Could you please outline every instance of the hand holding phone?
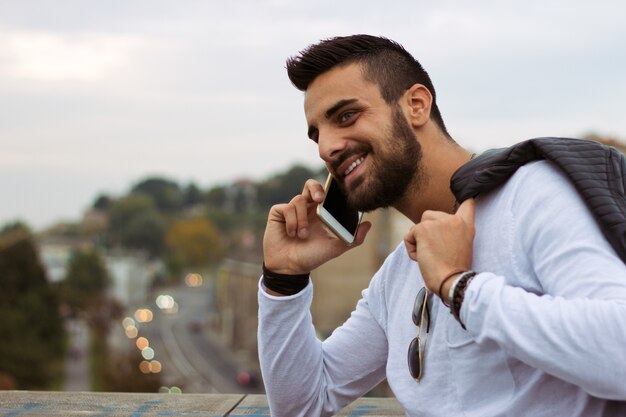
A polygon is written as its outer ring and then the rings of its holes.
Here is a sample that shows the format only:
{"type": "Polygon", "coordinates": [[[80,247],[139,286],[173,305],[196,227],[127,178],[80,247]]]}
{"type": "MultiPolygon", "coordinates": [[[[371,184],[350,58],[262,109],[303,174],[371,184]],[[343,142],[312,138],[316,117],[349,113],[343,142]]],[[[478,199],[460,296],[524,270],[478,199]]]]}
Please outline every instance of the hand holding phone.
{"type": "Polygon", "coordinates": [[[363,213],[352,208],[348,204],[347,199],[334,178],[329,174],[326,181],[325,190],[325,196],[323,202],[318,205],[317,210],[317,214],[324,224],[341,239],[348,244],[353,244],[363,213]]]}
{"type": "MultiPolygon", "coordinates": [[[[329,234],[329,227],[333,231],[334,224],[330,219],[331,213],[339,213],[335,208],[321,210],[318,206],[324,201],[324,187],[317,181],[310,179],[305,183],[302,193],[294,196],[289,203],[283,203],[272,206],[269,213],[263,241],[264,262],[267,268],[277,273],[293,275],[307,273],[334,258],[362,243],[371,227],[370,223],[366,221],[357,224],[358,232],[356,227],[348,227],[353,233],[346,231],[345,240],[341,238],[337,239],[329,234]],[[332,225],[328,227],[326,221],[332,225]],[[357,236],[350,239],[350,235],[357,236]]],[[[327,181],[327,191],[326,196],[331,195],[335,192],[327,181]]],[[[332,206],[332,197],[325,202],[327,207],[332,206]]],[[[346,197],[340,196],[344,201],[346,197]]]]}

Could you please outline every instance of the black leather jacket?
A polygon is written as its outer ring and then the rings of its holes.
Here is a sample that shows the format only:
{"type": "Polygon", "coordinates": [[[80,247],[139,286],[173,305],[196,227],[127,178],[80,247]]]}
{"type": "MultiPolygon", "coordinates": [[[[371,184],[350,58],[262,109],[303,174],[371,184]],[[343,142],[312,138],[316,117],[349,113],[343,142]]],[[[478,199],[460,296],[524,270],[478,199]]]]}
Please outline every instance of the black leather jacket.
{"type": "Polygon", "coordinates": [[[522,165],[531,161],[544,159],[552,162],[566,174],[585,201],[606,237],[624,263],[626,263],[626,162],[623,154],[613,147],[586,140],[548,137],[527,140],[508,148],[487,151],[459,168],[451,178],[451,188],[458,202],[488,192],[506,181],[522,165]]]}

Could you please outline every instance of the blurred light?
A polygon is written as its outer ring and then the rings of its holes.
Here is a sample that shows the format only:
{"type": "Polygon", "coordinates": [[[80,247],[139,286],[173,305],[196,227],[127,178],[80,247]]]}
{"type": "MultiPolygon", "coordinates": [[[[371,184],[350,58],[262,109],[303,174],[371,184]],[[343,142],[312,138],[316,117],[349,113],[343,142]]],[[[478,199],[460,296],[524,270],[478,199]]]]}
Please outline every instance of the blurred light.
{"type": "Polygon", "coordinates": [[[203,283],[203,278],[200,274],[194,273],[189,273],[185,278],[185,282],[187,286],[192,287],[200,287],[203,283]]]}
{"type": "Polygon", "coordinates": [[[157,306],[161,309],[171,309],[175,304],[175,302],[172,296],[168,295],[162,295],[164,294],[160,295],[156,298],[156,302],[157,306]]]}
{"type": "Polygon", "coordinates": [[[150,371],[153,373],[160,373],[162,369],[162,366],[160,362],[155,360],[150,362],[150,371]]]}
{"type": "Polygon", "coordinates": [[[135,327],[135,319],[134,321],[131,317],[127,317],[122,320],[122,324],[125,330],[126,328],[133,326],[131,327],[135,327]]]}
{"type": "Polygon", "coordinates": [[[139,337],[136,341],[136,345],[139,350],[143,350],[149,347],[149,341],[147,338],[143,337],[139,337]]]}
{"type": "Polygon", "coordinates": [[[252,379],[250,374],[247,372],[243,371],[239,373],[237,377],[237,381],[241,386],[245,386],[250,385],[252,379]]]}
{"type": "Polygon", "coordinates": [[[145,361],[140,362],[139,367],[140,371],[145,374],[147,374],[151,372],[150,369],[150,364],[149,362],[144,360],[145,361]]]}
{"type": "Polygon", "coordinates": [[[182,390],[178,387],[175,386],[171,387],[170,387],[163,386],[159,388],[159,392],[161,393],[172,394],[181,394],[182,392],[182,390]]]}
{"type": "Polygon", "coordinates": [[[153,317],[153,315],[152,311],[146,308],[142,309],[140,309],[136,310],[135,314],[135,318],[138,322],[142,323],[146,323],[152,321],[153,317]]]}
{"type": "Polygon", "coordinates": [[[138,329],[134,326],[129,326],[125,328],[125,333],[128,338],[133,339],[137,337],[138,333],[138,329]]]}
{"type": "Polygon", "coordinates": [[[143,358],[146,360],[150,360],[154,359],[155,353],[153,349],[149,347],[145,347],[147,348],[142,349],[141,353],[143,358]]]}

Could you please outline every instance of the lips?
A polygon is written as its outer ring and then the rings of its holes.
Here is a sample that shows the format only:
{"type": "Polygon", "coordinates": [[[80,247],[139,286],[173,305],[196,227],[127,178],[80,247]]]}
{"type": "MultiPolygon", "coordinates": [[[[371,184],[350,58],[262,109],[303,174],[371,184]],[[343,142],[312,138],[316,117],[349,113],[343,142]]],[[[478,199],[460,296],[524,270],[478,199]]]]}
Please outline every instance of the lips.
{"type": "Polygon", "coordinates": [[[351,163],[345,171],[343,176],[347,176],[351,172],[364,161],[365,158],[363,157],[359,157],[358,159],[351,163]]]}
{"type": "Polygon", "coordinates": [[[364,162],[368,154],[363,152],[358,152],[351,155],[345,158],[341,163],[334,167],[335,175],[344,180],[358,167],[364,162]]]}

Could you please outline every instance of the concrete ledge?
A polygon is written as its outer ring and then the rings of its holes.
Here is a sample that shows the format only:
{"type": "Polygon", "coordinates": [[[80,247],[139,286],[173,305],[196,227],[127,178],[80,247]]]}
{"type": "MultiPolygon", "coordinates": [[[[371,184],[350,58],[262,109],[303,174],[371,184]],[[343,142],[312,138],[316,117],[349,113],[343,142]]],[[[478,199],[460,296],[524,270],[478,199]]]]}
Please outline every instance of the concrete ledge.
{"type": "MultiPolygon", "coordinates": [[[[120,393],[62,392],[19,391],[0,391],[0,417],[55,416],[72,417],[76,416],[99,417],[137,417],[170,416],[217,417],[270,416],[265,396],[261,395],[226,394],[148,394],[120,393]]],[[[394,398],[360,398],[343,410],[336,416],[353,417],[359,416],[382,417],[398,417],[406,415],[394,398]]]]}

